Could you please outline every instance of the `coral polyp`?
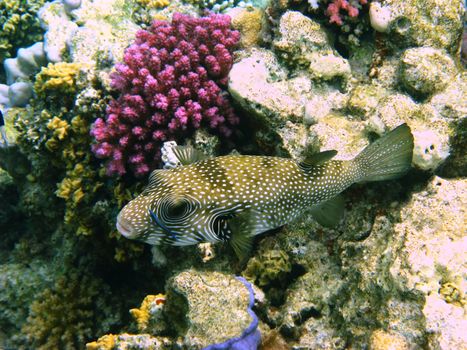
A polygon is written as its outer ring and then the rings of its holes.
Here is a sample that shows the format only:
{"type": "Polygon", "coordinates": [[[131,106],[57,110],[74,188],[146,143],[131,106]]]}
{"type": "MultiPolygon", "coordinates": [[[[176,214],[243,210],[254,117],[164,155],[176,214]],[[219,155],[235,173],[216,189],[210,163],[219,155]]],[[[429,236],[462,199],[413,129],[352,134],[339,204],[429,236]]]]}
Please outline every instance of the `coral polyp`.
{"type": "Polygon", "coordinates": [[[139,177],[146,175],[160,163],[159,149],[163,141],[189,136],[197,129],[204,126],[215,133],[228,137],[239,120],[235,114],[226,95],[227,77],[233,63],[232,53],[240,38],[239,32],[230,29],[230,16],[212,14],[201,19],[181,14],[174,14],[172,22],[155,20],[148,30],[141,30],[137,33],[135,42],[126,49],[122,63],[116,65],[112,78],[111,86],[119,92],[119,97],[111,101],[107,109],[105,118],[98,118],[93,125],[91,133],[96,141],[93,150],[96,156],[108,160],[107,173],[123,175],[129,170],[139,177]]]}

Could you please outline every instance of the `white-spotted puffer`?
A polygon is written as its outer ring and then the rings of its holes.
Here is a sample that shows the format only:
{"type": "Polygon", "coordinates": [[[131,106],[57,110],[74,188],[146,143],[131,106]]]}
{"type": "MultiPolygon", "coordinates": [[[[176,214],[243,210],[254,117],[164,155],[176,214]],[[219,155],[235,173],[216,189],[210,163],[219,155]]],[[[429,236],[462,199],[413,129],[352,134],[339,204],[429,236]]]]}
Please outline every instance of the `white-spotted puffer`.
{"type": "Polygon", "coordinates": [[[330,160],[336,155],[336,151],[321,152],[300,163],[288,159],[276,157],[236,155],[207,158],[192,148],[180,147],[173,149],[182,165],[168,170],[156,170],[152,172],[146,189],[122,209],[117,218],[117,229],[127,238],[136,239],[155,245],[166,243],[180,246],[208,242],[229,241],[239,257],[243,257],[249,250],[253,236],[288,223],[311,207],[313,216],[322,224],[328,226],[336,224],[343,214],[343,202],[338,194],[355,182],[388,180],[400,177],[410,169],[413,149],[413,137],[408,126],[403,124],[367,147],[353,160],[346,161],[330,160]]]}

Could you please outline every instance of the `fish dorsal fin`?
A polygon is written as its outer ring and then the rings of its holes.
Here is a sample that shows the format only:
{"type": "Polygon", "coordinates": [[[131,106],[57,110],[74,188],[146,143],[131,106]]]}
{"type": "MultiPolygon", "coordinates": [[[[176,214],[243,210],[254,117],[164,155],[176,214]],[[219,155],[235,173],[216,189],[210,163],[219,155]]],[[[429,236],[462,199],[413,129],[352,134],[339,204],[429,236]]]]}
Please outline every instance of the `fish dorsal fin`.
{"type": "Polygon", "coordinates": [[[329,151],[325,151],[318,153],[316,153],[305,158],[300,164],[301,167],[306,170],[314,166],[322,164],[331,159],[337,154],[337,150],[327,150],[329,151]]]}
{"type": "Polygon", "coordinates": [[[316,206],[311,209],[311,213],[315,220],[321,225],[325,227],[335,227],[339,223],[342,218],[344,214],[344,208],[345,202],[342,196],[340,195],[335,197],[316,206]]]}
{"type": "Polygon", "coordinates": [[[202,152],[197,150],[191,146],[177,146],[173,148],[173,152],[177,159],[180,163],[182,165],[188,165],[204,159],[209,158],[202,152]]]}

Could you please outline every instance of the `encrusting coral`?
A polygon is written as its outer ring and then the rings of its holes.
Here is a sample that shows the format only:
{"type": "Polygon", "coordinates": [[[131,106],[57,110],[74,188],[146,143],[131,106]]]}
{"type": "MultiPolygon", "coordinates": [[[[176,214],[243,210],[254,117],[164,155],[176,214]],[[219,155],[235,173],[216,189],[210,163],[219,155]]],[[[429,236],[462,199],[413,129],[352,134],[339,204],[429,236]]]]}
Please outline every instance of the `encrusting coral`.
{"type": "Polygon", "coordinates": [[[140,331],[143,332],[147,331],[147,329],[150,323],[156,323],[161,321],[161,311],[164,304],[166,300],[165,295],[161,294],[155,295],[147,295],[141,304],[140,308],[134,308],[130,310],[130,313],[134,318],[140,331]]]}
{"type": "Polygon", "coordinates": [[[78,214],[79,210],[78,206],[87,193],[90,197],[102,185],[97,179],[98,172],[88,165],[92,158],[87,148],[91,140],[89,136],[89,127],[90,121],[86,120],[87,116],[75,115],[75,100],[80,88],[77,83],[80,66],[76,64],[66,63],[58,63],[45,66],[36,77],[34,86],[37,96],[41,98],[41,104],[32,103],[33,112],[30,120],[23,115],[17,118],[16,126],[20,133],[19,141],[20,145],[26,152],[31,146],[46,153],[57,172],[64,171],[64,175],[58,184],[56,195],[64,199],[66,203],[65,222],[70,223],[74,220],[78,225],[78,233],[90,234],[90,230],[83,220],[83,216],[78,214]],[[38,137],[30,137],[35,134],[38,137]]]}
{"type": "Polygon", "coordinates": [[[272,304],[280,304],[283,299],[284,286],[286,285],[287,279],[290,275],[292,267],[289,256],[284,250],[277,248],[268,249],[263,247],[258,254],[249,260],[247,265],[242,274],[249,280],[253,282],[265,291],[272,304]]]}
{"type": "Polygon", "coordinates": [[[46,98],[53,94],[55,98],[62,98],[75,92],[76,92],[76,81],[80,66],[79,64],[61,62],[53,64],[51,62],[47,67],[43,67],[39,74],[36,77],[34,86],[35,92],[39,98],[45,99],[46,98]]]}
{"type": "Polygon", "coordinates": [[[228,74],[233,64],[232,52],[240,38],[239,32],[230,29],[230,17],[212,14],[202,18],[196,18],[180,14],[174,14],[172,23],[155,20],[149,30],[139,30],[136,41],[125,51],[124,62],[116,65],[116,71],[112,76],[112,87],[120,92],[119,98],[110,102],[105,119],[98,118],[93,125],[91,132],[97,142],[92,148],[97,157],[108,160],[107,169],[109,174],[123,174],[130,170],[137,176],[144,176],[159,164],[159,149],[163,141],[188,136],[201,126],[205,126],[211,130],[224,136],[230,136],[233,128],[239,121],[222,89],[226,86],[228,74]]]}

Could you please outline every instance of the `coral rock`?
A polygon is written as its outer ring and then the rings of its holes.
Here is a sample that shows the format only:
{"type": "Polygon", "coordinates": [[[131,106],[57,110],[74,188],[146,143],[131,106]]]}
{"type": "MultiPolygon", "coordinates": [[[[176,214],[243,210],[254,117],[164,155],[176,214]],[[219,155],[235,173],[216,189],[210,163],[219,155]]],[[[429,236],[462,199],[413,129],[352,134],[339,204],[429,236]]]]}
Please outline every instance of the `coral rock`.
{"type": "Polygon", "coordinates": [[[443,90],[454,78],[457,72],[453,60],[441,50],[426,47],[409,49],[404,52],[401,58],[401,71],[400,80],[403,85],[410,93],[416,97],[424,97],[443,90]]]}
{"type": "Polygon", "coordinates": [[[168,319],[174,326],[176,331],[183,337],[185,345],[191,349],[199,349],[203,347],[210,349],[233,349],[256,349],[258,344],[258,336],[256,328],[258,321],[250,309],[252,305],[251,292],[241,281],[230,276],[217,272],[199,272],[190,270],[181,273],[169,281],[165,311],[168,319]],[[244,347],[240,347],[241,342],[244,347]]]}
{"type": "Polygon", "coordinates": [[[392,13],[391,20],[389,24],[389,32],[388,39],[396,48],[404,48],[418,46],[428,46],[446,50],[453,55],[458,51],[463,29],[463,17],[464,9],[463,0],[427,0],[423,1],[415,0],[385,0],[381,3],[392,13]]]}

